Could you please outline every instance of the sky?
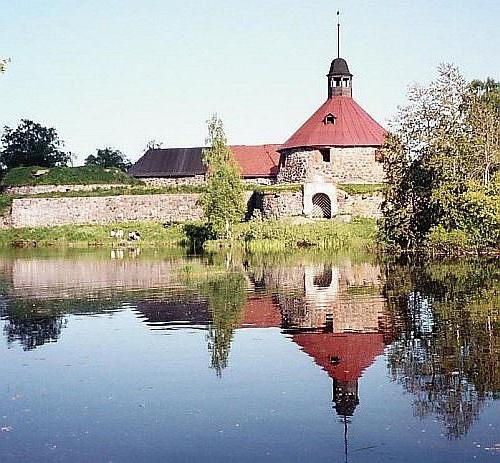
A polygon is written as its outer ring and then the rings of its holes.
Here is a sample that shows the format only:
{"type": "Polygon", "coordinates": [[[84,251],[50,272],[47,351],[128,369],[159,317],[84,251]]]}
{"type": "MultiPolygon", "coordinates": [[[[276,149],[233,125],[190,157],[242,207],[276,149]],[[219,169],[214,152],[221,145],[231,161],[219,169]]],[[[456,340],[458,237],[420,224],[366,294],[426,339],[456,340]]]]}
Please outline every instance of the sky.
{"type": "Polygon", "coordinates": [[[0,56],[12,59],[5,74],[0,76],[0,126],[16,126],[22,117],[56,128],[67,149],[75,154],[75,165],[97,149],[109,146],[119,149],[133,160],[139,159],[148,140],[162,141],[164,147],[202,146],[206,136],[206,120],[215,112],[223,119],[229,142],[234,144],[284,143],[326,98],[326,76],[331,60],[336,57],[336,11],[340,9],[342,17],[341,55],[346,58],[353,76],[353,97],[384,126],[404,101],[407,87],[416,82],[425,83],[434,78],[438,63],[455,62],[467,79],[493,77],[500,81],[500,0],[385,0],[381,1],[281,0],[0,0],[0,56]]]}

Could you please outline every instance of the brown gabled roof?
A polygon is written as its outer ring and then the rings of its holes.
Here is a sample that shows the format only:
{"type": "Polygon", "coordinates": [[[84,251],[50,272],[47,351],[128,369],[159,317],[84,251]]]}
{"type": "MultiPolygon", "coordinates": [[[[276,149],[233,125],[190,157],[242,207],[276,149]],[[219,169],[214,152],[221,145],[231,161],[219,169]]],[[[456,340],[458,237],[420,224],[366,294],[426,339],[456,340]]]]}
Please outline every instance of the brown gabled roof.
{"type": "MultiPolygon", "coordinates": [[[[129,169],[128,174],[137,177],[185,177],[205,174],[206,169],[202,161],[202,153],[204,148],[200,147],[190,148],[150,149],[129,169]]],[[[268,144],[264,145],[236,145],[230,147],[241,169],[243,178],[265,177],[273,177],[277,175],[279,156],[278,150],[281,145],[268,144]]]]}
{"type": "Polygon", "coordinates": [[[205,167],[202,162],[202,148],[197,147],[194,148],[149,149],[128,171],[129,174],[136,177],[180,177],[202,175],[205,173],[205,167]]]}

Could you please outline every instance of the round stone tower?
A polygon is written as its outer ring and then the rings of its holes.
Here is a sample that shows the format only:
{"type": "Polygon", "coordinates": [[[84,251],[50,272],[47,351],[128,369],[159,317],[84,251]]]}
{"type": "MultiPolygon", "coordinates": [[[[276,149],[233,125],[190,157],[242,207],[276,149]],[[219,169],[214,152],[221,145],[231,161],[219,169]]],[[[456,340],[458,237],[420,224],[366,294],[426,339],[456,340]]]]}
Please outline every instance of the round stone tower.
{"type": "MultiPolygon", "coordinates": [[[[338,57],[332,61],[327,76],[327,99],[320,107],[280,148],[280,160],[277,180],[281,183],[356,183],[361,184],[382,182],[384,178],[383,168],[376,151],[383,145],[386,132],[375,120],[356,103],[352,96],[353,75],[350,71],[347,61],[340,57],[340,24],[338,24],[338,57]]],[[[315,193],[321,193],[318,188],[314,187],[315,193]]],[[[308,209],[304,200],[304,212],[308,209]]]]}

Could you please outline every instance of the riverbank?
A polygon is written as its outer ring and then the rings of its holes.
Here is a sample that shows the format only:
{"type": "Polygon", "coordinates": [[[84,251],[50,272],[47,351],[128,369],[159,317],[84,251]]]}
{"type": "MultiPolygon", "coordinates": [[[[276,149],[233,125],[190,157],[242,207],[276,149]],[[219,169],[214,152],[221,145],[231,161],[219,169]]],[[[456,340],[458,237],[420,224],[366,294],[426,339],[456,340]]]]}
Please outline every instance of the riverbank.
{"type": "Polygon", "coordinates": [[[193,222],[166,224],[151,222],[126,222],[103,225],[67,225],[63,226],[10,229],[0,230],[0,247],[45,247],[49,246],[72,247],[110,247],[145,246],[178,247],[213,250],[232,246],[255,252],[278,252],[287,249],[324,249],[339,250],[348,248],[362,250],[372,249],[376,247],[376,221],[371,219],[354,219],[349,224],[338,221],[312,221],[302,218],[286,220],[252,221],[235,225],[232,242],[226,241],[207,241],[207,235],[201,222],[193,222]],[[136,241],[128,241],[128,235],[132,232],[138,232],[141,238],[136,241]],[[123,230],[123,237],[112,236],[114,230],[123,230]]]}

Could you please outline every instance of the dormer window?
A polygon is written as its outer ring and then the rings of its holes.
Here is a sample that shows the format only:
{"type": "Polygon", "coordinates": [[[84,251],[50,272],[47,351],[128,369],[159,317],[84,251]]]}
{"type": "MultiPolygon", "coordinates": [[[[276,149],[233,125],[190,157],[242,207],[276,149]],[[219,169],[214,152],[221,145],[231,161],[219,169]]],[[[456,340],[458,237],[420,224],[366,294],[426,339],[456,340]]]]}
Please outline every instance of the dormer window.
{"type": "Polygon", "coordinates": [[[333,124],[332,125],[336,123],[336,118],[333,114],[329,113],[324,119],[324,122],[326,125],[331,124],[333,124]]]}

